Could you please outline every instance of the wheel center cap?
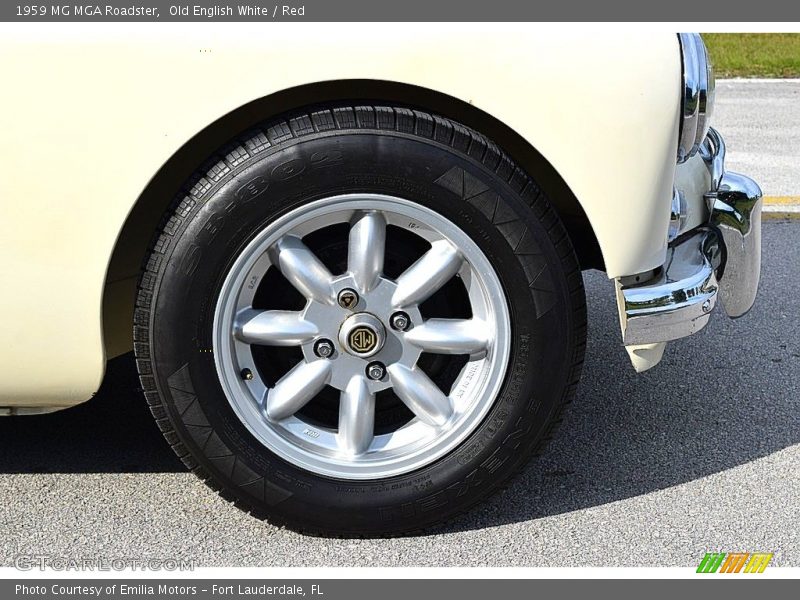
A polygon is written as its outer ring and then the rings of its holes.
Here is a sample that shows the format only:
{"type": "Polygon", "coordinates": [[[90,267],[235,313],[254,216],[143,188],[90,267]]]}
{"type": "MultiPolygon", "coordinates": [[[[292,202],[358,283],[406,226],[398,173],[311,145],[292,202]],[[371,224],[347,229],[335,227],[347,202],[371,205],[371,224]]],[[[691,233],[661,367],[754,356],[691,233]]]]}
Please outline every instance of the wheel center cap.
{"type": "Polygon", "coordinates": [[[339,334],[339,340],[342,347],[352,355],[364,358],[374,355],[382,348],[386,339],[385,328],[379,319],[372,314],[361,312],[349,316],[342,324],[339,334]]]}

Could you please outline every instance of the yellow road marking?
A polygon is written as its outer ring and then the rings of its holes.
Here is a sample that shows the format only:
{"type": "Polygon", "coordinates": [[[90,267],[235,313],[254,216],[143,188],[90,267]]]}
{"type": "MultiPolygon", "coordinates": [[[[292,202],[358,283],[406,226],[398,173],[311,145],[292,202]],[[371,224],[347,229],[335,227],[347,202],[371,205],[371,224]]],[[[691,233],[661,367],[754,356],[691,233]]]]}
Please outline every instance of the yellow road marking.
{"type": "Polygon", "coordinates": [[[765,219],[800,219],[800,196],[766,196],[763,198],[762,217],[765,219]]]}
{"type": "Polygon", "coordinates": [[[770,206],[793,205],[800,205],[800,196],[765,196],[763,199],[763,204],[770,206]]]}

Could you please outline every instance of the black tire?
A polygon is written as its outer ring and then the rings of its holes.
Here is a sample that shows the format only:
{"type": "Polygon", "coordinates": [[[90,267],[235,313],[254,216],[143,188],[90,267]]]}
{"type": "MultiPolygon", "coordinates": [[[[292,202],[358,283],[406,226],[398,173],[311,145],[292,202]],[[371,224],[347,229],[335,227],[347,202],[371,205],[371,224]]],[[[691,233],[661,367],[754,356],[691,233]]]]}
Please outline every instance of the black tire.
{"type": "Polygon", "coordinates": [[[213,157],[176,200],[152,246],[140,281],[134,324],[135,354],[143,388],[152,412],[169,443],[188,468],[220,494],[255,516],[308,533],[343,536],[394,535],[420,531],[454,517],[502,488],[550,439],[577,387],[584,354],[586,326],[585,302],[581,274],[571,242],[557,215],[536,183],[487,138],[453,121],[414,110],[379,106],[338,106],[293,113],[237,139],[213,157]],[[463,444],[441,459],[413,473],[376,481],[342,481],[315,475],[279,458],[256,440],[235,415],[219,383],[212,351],[212,322],[217,293],[236,253],[267,223],[294,208],[319,197],[354,192],[393,194],[433,208],[465,230],[493,263],[505,290],[512,318],[511,360],[501,392],[484,420],[463,444]]]}

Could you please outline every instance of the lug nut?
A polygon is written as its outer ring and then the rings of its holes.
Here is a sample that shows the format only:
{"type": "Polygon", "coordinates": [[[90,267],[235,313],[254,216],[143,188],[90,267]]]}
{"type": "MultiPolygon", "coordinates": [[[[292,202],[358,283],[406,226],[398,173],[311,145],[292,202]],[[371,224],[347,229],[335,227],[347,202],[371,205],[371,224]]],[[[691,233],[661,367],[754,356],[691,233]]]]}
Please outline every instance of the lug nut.
{"type": "Polygon", "coordinates": [[[373,380],[381,380],[385,376],[386,370],[383,364],[379,362],[373,362],[368,364],[366,369],[366,373],[369,378],[373,380]]]}
{"type": "Polygon", "coordinates": [[[391,316],[390,320],[390,324],[393,329],[400,331],[404,331],[408,329],[411,323],[411,319],[407,313],[400,311],[398,311],[391,316]]]}
{"type": "Polygon", "coordinates": [[[247,368],[243,368],[240,374],[240,375],[243,380],[252,380],[254,376],[251,370],[247,368]]]}
{"type": "Polygon", "coordinates": [[[359,297],[356,291],[350,288],[345,288],[339,292],[337,299],[340,306],[345,309],[351,309],[355,307],[358,303],[359,297]]]}
{"type": "Polygon", "coordinates": [[[314,351],[317,356],[321,358],[329,358],[333,355],[334,349],[333,343],[327,339],[320,339],[315,343],[314,347],[314,351]]]}

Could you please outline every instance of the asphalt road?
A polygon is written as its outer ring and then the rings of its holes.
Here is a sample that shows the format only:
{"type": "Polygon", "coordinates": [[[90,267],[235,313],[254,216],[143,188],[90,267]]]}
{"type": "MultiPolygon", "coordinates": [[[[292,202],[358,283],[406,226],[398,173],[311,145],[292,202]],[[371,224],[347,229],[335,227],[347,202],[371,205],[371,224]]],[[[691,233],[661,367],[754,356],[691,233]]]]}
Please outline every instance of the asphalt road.
{"type": "Polygon", "coordinates": [[[769,196],[800,196],[800,102],[800,80],[779,80],[775,81],[755,80],[722,80],[717,82],[716,101],[712,124],[725,136],[728,153],[726,165],[729,169],[747,174],[759,182],[765,194],[769,196]]]}
{"type": "MultiPolygon", "coordinates": [[[[585,274],[590,325],[586,365],[579,393],[558,436],[544,456],[529,466],[508,491],[444,529],[421,537],[387,540],[334,540],[306,537],[262,523],[231,507],[184,470],[158,432],[139,394],[131,357],[113,360],[101,392],[89,403],[54,415],[0,419],[0,565],[11,565],[18,554],[120,558],[189,558],[204,566],[603,566],[695,566],[706,551],[775,551],[774,565],[800,566],[800,321],[800,284],[795,274],[800,221],[772,221],[765,225],[762,284],[755,309],[736,322],[715,313],[705,333],[670,344],[662,364],[641,376],[634,373],[621,346],[612,285],[598,272],[585,274]]],[[[721,83],[715,124],[727,134],[731,166],[758,177],[767,194],[798,194],[791,186],[797,164],[800,119],[793,98],[800,98],[800,84],[743,84],[729,90],[721,83]],[[762,120],[750,121],[751,101],[765,107],[762,120]]]]}
{"type": "Polygon", "coordinates": [[[262,523],[231,507],[184,470],[156,429],[137,391],[134,368],[129,358],[114,360],[101,393],[86,405],[48,416],[0,419],[0,564],[11,564],[15,555],[43,553],[57,556],[191,558],[205,566],[441,566],[696,565],[705,551],[774,551],[774,565],[800,565],[800,321],[800,282],[790,274],[796,268],[800,223],[771,221],[765,226],[763,281],[755,309],[736,322],[715,313],[704,334],[672,343],[660,367],[636,376],[621,346],[611,284],[598,272],[586,273],[590,323],[588,353],[580,391],[555,442],[539,461],[531,464],[508,491],[443,530],[422,537],[388,540],[334,540],[306,537],[262,523]]]}

